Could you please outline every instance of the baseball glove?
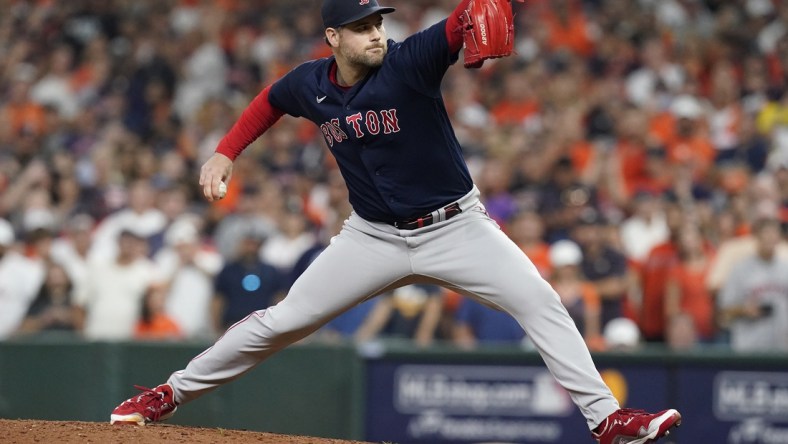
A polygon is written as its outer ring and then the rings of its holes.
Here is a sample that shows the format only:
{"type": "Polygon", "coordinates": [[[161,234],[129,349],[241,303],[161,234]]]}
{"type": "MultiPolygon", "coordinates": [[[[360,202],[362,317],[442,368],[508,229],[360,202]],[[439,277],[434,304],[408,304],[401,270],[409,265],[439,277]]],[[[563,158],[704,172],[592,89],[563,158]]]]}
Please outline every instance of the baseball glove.
{"type": "Polygon", "coordinates": [[[514,45],[514,30],[512,6],[509,0],[471,0],[462,15],[463,27],[463,38],[465,46],[464,57],[464,67],[469,68],[480,68],[486,59],[504,57],[512,54],[514,45]]]}

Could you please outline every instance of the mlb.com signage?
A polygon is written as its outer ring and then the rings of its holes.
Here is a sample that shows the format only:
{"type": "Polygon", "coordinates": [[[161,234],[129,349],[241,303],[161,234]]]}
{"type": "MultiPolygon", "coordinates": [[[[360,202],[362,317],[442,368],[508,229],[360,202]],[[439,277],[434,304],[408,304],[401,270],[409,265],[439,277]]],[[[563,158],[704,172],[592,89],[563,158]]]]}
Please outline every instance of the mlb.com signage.
{"type": "Polygon", "coordinates": [[[727,436],[727,442],[734,444],[788,444],[788,373],[778,372],[756,372],[729,371],[718,373],[714,379],[713,396],[713,412],[716,419],[734,424],[730,429],[727,436]]]}
{"type": "Polygon", "coordinates": [[[559,421],[551,419],[524,419],[529,418],[556,418],[567,417],[572,414],[573,405],[567,394],[555,382],[551,375],[544,369],[523,367],[445,366],[403,365],[396,370],[394,382],[394,408],[399,414],[411,415],[407,425],[407,434],[414,439],[458,439],[537,440],[545,442],[558,442],[563,432],[559,421]]]}
{"type": "Polygon", "coordinates": [[[396,370],[394,384],[396,408],[401,413],[419,413],[428,409],[439,409],[444,412],[454,414],[479,414],[510,416],[570,416],[573,406],[566,392],[561,389],[546,369],[529,367],[403,365],[396,370]]]}
{"type": "MultiPolygon", "coordinates": [[[[448,363],[438,356],[432,361],[414,354],[415,360],[401,354],[395,358],[367,359],[365,440],[405,443],[480,443],[485,442],[531,444],[592,442],[586,422],[569,397],[543,365],[485,365],[481,358],[478,365],[448,363]]],[[[682,360],[673,355],[670,360],[663,357],[596,358],[601,374],[623,406],[654,411],[674,406],[682,412],[684,424],[671,435],[671,443],[679,444],[788,444],[788,357],[783,361],[727,356],[706,361],[701,355],[682,360]]]]}
{"type": "MultiPolygon", "coordinates": [[[[367,409],[366,439],[372,441],[385,441],[401,443],[472,443],[487,442],[510,443],[577,443],[590,442],[591,437],[585,420],[574,405],[569,396],[544,366],[460,365],[438,365],[373,361],[368,363],[367,409]]],[[[652,386],[656,392],[665,393],[666,380],[657,373],[646,371],[622,376],[626,380],[652,386]]],[[[661,402],[662,398],[658,396],[654,399],[636,399],[641,402],[653,404],[661,402]]],[[[630,391],[630,397],[639,398],[639,393],[630,391]]]]}

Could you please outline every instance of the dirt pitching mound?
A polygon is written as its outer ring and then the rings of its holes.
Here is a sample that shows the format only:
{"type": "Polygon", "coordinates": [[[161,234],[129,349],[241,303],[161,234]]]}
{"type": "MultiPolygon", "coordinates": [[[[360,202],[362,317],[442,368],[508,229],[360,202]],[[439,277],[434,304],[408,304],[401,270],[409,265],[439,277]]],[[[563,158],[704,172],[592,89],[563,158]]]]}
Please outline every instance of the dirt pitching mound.
{"type": "Polygon", "coordinates": [[[214,428],[201,428],[162,424],[144,426],[122,425],[113,426],[108,423],[60,421],[18,420],[0,419],[0,441],[7,444],[92,443],[100,444],[117,443],[163,444],[168,443],[185,443],[194,444],[227,443],[243,444],[247,443],[264,444],[365,444],[359,441],[350,441],[246,431],[214,428]]]}

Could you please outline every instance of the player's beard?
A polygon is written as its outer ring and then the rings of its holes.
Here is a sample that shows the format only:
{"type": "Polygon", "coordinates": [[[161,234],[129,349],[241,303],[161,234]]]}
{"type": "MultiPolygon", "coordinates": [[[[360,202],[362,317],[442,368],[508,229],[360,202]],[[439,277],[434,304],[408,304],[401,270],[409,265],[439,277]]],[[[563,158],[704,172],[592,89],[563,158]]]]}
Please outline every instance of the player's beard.
{"type": "Polygon", "coordinates": [[[384,58],[387,53],[387,45],[384,43],[379,46],[373,47],[382,49],[382,51],[371,51],[372,48],[368,47],[360,51],[353,51],[340,47],[344,57],[349,63],[362,66],[369,68],[375,68],[380,67],[383,63],[384,58]]]}

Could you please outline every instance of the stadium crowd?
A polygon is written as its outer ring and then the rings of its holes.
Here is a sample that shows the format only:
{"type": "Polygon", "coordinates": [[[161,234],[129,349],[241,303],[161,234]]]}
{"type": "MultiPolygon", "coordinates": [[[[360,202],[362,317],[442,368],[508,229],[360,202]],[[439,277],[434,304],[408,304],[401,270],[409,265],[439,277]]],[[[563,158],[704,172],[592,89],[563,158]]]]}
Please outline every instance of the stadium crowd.
{"type": "MultiPolygon", "coordinates": [[[[237,163],[225,199],[206,203],[197,184],[198,170],[247,104],[267,85],[302,61],[331,54],[323,40],[319,0],[149,0],[0,0],[0,339],[52,330],[73,332],[91,340],[211,339],[249,312],[276,302],[351,213],[343,180],[324,145],[323,134],[307,121],[286,117],[245,151],[237,163]]],[[[473,70],[451,67],[443,83],[446,105],[488,211],[556,289],[592,350],[626,347],[645,341],[680,349],[712,345],[740,350],[788,351],[788,2],[771,0],[529,0],[516,4],[517,54],[473,70]]],[[[410,286],[362,304],[326,326],[319,336],[367,340],[381,336],[405,336],[422,346],[437,340],[468,347],[504,341],[527,344],[521,328],[507,315],[439,288],[410,286]]],[[[448,15],[456,0],[388,0],[398,11],[384,19],[389,37],[399,41],[448,15]]]]}

